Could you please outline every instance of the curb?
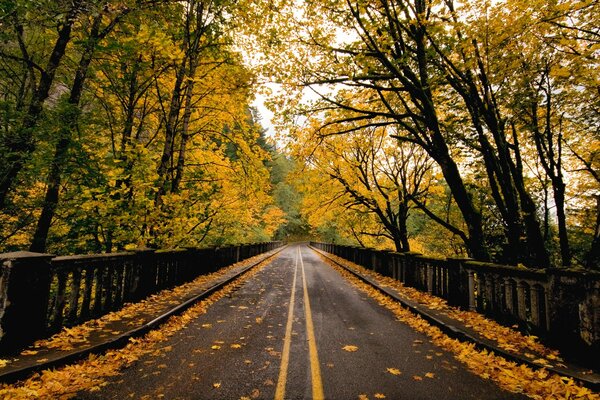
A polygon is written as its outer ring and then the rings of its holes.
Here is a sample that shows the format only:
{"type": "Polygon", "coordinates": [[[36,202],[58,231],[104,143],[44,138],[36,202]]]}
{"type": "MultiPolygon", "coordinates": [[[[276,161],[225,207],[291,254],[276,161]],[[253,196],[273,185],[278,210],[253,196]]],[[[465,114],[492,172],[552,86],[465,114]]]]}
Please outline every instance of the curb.
{"type": "Polygon", "coordinates": [[[408,303],[394,293],[384,288],[379,287],[377,283],[330,258],[328,254],[309,245],[310,248],[350,273],[362,281],[372,286],[384,294],[391,297],[403,306],[421,317],[428,322],[434,325],[450,337],[463,341],[473,343],[477,349],[490,351],[512,361],[527,365],[537,370],[544,368],[549,371],[572,379],[580,383],[588,388],[596,391],[600,390],[600,379],[589,379],[578,374],[570,373],[569,371],[562,369],[543,367],[520,355],[508,352],[494,345],[484,342],[452,325],[450,325],[414,306],[408,303]]]}
{"type": "Polygon", "coordinates": [[[218,283],[169,310],[150,321],[138,327],[121,334],[117,335],[106,341],[92,346],[49,361],[44,363],[24,367],[4,373],[0,372],[0,381],[4,383],[11,383],[24,378],[35,372],[46,369],[59,367],[79,360],[93,353],[100,353],[107,350],[120,348],[125,346],[128,342],[130,338],[138,337],[148,332],[165,321],[172,316],[181,313],[189,308],[195,303],[209,296],[235,280],[259,264],[281,252],[288,245],[284,245],[276,250],[271,254],[262,259],[257,261],[246,267],[236,274],[218,283]]]}

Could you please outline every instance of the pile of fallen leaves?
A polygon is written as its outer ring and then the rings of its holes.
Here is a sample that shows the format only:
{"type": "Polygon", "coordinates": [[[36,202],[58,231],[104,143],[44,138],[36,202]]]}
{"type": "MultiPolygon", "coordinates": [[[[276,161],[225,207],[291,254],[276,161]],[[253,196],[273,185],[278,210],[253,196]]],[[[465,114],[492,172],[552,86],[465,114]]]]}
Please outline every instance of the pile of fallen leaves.
{"type": "Polygon", "coordinates": [[[54,370],[45,370],[32,376],[27,380],[10,385],[6,384],[0,384],[0,398],[31,399],[68,399],[85,390],[90,391],[96,391],[107,384],[106,378],[117,375],[121,369],[130,365],[143,356],[149,354],[156,355],[170,350],[170,346],[160,348],[160,344],[189,324],[194,319],[207,312],[208,307],[220,299],[234,292],[240,285],[256,274],[272,261],[272,257],[268,257],[258,265],[207,298],[199,302],[179,315],[170,317],[164,324],[140,338],[132,338],[124,348],[108,351],[101,355],[90,355],[86,360],[54,370]]]}
{"type": "MultiPolygon", "coordinates": [[[[209,274],[202,275],[189,282],[171,289],[165,289],[138,302],[125,304],[120,310],[109,313],[97,319],[90,320],[71,328],[66,327],[58,333],[47,339],[37,341],[28,349],[21,353],[25,355],[36,353],[30,348],[49,348],[67,351],[88,344],[88,339],[91,332],[101,330],[113,322],[120,321],[127,321],[127,325],[134,327],[138,326],[145,321],[140,320],[139,315],[152,315],[158,312],[164,312],[165,305],[175,306],[181,303],[181,298],[195,289],[219,278],[242,265],[247,265],[265,256],[260,255],[242,261],[209,274]]],[[[121,332],[110,332],[116,334],[121,332]]]]}
{"type": "Polygon", "coordinates": [[[539,342],[537,336],[525,335],[518,331],[502,325],[495,321],[487,318],[482,314],[472,311],[467,311],[448,305],[446,300],[414,288],[404,286],[400,281],[384,276],[353,263],[335,256],[327,255],[333,259],[351,268],[356,272],[378,282],[379,286],[392,288],[403,298],[421,304],[430,309],[441,311],[452,319],[462,322],[468,327],[483,337],[494,342],[499,347],[507,351],[522,354],[539,364],[550,367],[552,362],[557,362],[560,367],[562,361],[557,350],[548,348],[539,342]]]}
{"type": "Polygon", "coordinates": [[[401,321],[417,331],[423,333],[428,336],[433,344],[454,354],[455,358],[463,363],[473,372],[483,378],[492,380],[505,390],[517,393],[521,393],[535,399],[545,400],[556,399],[600,399],[600,395],[578,384],[571,379],[551,373],[545,369],[535,370],[527,366],[512,362],[485,350],[476,350],[474,343],[465,343],[449,337],[439,329],[400,305],[397,301],[354,276],[349,272],[322,256],[324,261],[360,290],[389,310],[401,321]]]}

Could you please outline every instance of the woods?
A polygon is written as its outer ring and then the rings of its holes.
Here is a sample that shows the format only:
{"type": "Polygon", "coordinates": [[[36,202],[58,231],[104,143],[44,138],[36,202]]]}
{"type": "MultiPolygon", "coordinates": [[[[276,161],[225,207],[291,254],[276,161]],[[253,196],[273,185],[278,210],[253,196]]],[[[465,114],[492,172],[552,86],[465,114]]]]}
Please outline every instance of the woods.
{"type": "Polygon", "coordinates": [[[600,101],[598,63],[600,40],[600,6],[596,0],[458,3],[448,0],[309,1],[135,0],[101,2],[90,0],[66,2],[13,0],[1,2],[0,49],[1,114],[0,207],[0,250],[29,249],[40,252],[108,252],[141,246],[170,247],[318,237],[323,240],[447,256],[460,256],[537,268],[579,266],[596,269],[600,260],[600,101]],[[265,81],[277,86],[268,103],[276,115],[277,144],[265,137],[259,115],[250,103],[265,81]]]}
{"type": "Polygon", "coordinates": [[[282,221],[283,213],[274,203],[267,164],[271,150],[264,142],[256,111],[250,108],[255,76],[244,64],[241,53],[233,48],[236,6],[233,2],[192,0],[183,2],[144,0],[102,2],[87,0],[70,2],[38,1],[2,1],[0,69],[2,104],[0,183],[0,248],[62,253],[107,252],[142,246],[168,247],[248,242],[269,239],[282,221]]]}
{"type": "MultiPolygon", "coordinates": [[[[290,147],[306,160],[305,170],[320,171],[321,182],[340,181],[328,172],[338,159],[331,152],[307,151],[303,147],[339,142],[338,136],[348,136],[345,146],[371,129],[387,129],[399,149],[408,144],[420,147],[435,164],[433,192],[426,201],[411,198],[410,205],[420,210],[412,219],[416,225],[423,225],[423,219],[438,222],[437,228],[458,239],[442,253],[537,267],[584,265],[595,268],[598,259],[596,206],[599,132],[598,115],[598,3],[594,1],[564,2],[539,2],[455,3],[451,1],[383,1],[308,2],[301,12],[288,8],[289,37],[267,46],[274,58],[293,42],[295,58],[278,58],[274,74],[282,83],[288,99],[281,97],[281,123],[290,126],[290,147]],[[305,116],[301,127],[295,123],[298,114],[305,116]]],[[[377,220],[371,230],[350,241],[361,242],[367,236],[380,237],[369,245],[393,247],[383,239],[388,238],[387,219],[364,202],[360,209],[377,220]]],[[[355,191],[344,182],[331,194],[307,189],[308,197],[321,196],[325,203],[339,195],[338,208],[354,207],[355,191]]],[[[426,252],[431,235],[421,236],[417,226],[409,234],[426,252]]],[[[361,154],[353,154],[354,172],[361,174],[361,154]]],[[[398,201],[393,206],[398,213],[405,205],[398,201]]],[[[378,170],[376,158],[369,168],[378,170]]],[[[326,224],[325,217],[315,224],[326,224]]]]}

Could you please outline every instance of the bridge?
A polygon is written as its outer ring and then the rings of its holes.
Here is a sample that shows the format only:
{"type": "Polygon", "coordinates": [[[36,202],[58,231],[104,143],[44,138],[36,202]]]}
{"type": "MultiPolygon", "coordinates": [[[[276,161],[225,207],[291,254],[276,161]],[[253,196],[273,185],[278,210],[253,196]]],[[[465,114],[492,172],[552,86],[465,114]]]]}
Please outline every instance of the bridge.
{"type": "MultiPolygon", "coordinates": [[[[562,358],[558,352],[515,330],[501,325],[468,308],[494,307],[484,296],[486,279],[480,269],[478,278],[466,267],[466,308],[451,306],[457,299],[455,278],[432,264],[421,263],[421,269],[388,257],[387,262],[379,252],[318,243],[306,244],[271,243],[215,249],[192,249],[175,252],[145,251],[121,255],[60,257],[26,254],[3,255],[2,369],[1,398],[67,398],[90,399],[160,398],[171,399],[431,399],[596,398],[600,376],[588,365],[580,366],[562,358]],[[28,279],[28,285],[48,285],[48,292],[13,289],[28,279]],[[485,283],[474,297],[467,289],[478,289],[478,279],[485,283]],[[46,308],[35,307],[36,292],[46,308]],[[366,269],[348,259],[365,264],[366,269]]],[[[526,291],[514,288],[517,314],[526,291]]],[[[533,319],[549,325],[550,315],[533,319]]],[[[531,321],[531,298],[527,311],[531,321]]]]}

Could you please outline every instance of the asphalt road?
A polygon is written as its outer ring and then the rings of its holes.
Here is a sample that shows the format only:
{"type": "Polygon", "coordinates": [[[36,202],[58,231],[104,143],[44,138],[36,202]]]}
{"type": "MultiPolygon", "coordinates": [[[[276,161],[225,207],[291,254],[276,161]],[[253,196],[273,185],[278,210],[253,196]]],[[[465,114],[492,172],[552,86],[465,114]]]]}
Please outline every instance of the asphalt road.
{"type": "Polygon", "coordinates": [[[289,246],[281,255],[231,295],[213,304],[207,312],[163,344],[169,351],[141,359],[98,391],[81,393],[79,399],[125,399],[129,398],[168,399],[356,399],[362,398],[411,399],[512,399],[521,397],[502,390],[489,381],[472,374],[450,354],[432,345],[427,337],[398,322],[391,313],[357,290],[332,269],[321,261],[317,254],[305,245],[289,246]]]}

